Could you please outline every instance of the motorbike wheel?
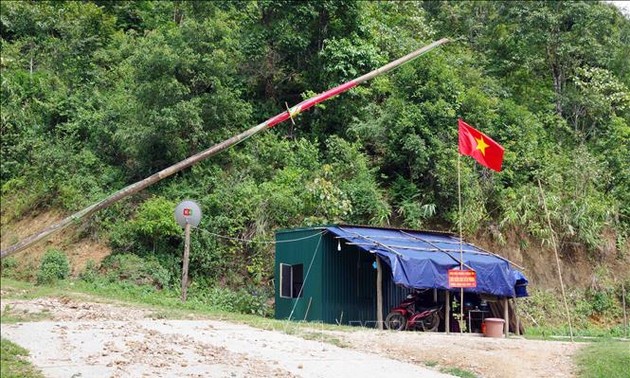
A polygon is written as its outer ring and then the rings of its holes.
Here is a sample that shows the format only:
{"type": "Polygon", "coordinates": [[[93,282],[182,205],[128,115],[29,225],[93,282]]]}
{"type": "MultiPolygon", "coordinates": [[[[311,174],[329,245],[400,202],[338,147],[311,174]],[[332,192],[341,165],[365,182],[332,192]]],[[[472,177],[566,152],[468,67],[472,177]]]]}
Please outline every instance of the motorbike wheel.
{"type": "Polygon", "coordinates": [[[423,320],[419,326],[420,330],[427,332],[432,332],[437,331],[438,328],[440,323],[440,317],[438,313],[434,311],[434,313],[430,315],[427,319],[423,320]]]}
{"type": "Polygon", "coordinates": [[[388,330],[403,331],[406,327],[406,323],[407,321],[405,316],[400,313],[396,312],[392,312],[387,315],[385,321],[385,325],[388,330]]]}

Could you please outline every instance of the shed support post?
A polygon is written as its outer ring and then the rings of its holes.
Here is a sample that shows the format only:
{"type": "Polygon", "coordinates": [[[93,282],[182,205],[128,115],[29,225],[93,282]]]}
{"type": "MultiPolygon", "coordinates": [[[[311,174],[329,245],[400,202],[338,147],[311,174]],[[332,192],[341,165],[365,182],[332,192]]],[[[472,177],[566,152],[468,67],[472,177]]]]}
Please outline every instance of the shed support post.
{"type": "Polygon", "coordinates": [[[447,289],[445,292],[445,330],[446,334],[450,334],[450,293],[447,289]]]}
{"type": "Polygon", "coordinates": [[[516,327],[515,334],[518,336],[520,336],[520,318],[518,313],[517,300],[516,296],[512,299],[514,306],[514,311],[516,323],[516,327]]]}
{"type": "Polygon", "coordinates": [[[508,297],[505,297],[503,301],[504,307],[504,319],[505,321],[504,326],[504,330],[505,338],[508,338],[509,328],[509,315],[508,307],[509,303],[508,301],[508,297]]]}
{"type": "Polygon", "coordinates": [[[377,288],[376,287],[377,293],[377,321],[379,330],[383,330],[383,308],[382,285],[382,264],[380,259],[378,255],[376,255],[377,273],[377,278],[376,282],[377,288]]]}

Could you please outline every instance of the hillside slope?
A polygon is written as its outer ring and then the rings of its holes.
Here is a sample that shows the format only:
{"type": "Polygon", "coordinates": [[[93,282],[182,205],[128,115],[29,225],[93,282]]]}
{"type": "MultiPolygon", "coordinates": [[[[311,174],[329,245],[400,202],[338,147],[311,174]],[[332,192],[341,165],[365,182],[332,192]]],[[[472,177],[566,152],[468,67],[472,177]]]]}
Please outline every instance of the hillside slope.
{"type": "Polygon", "coordinates": [[[558,241],[567,286],[583,293],[574,300],[586,320],[605,314],[620,319],[620,300],[630,255],[630,117],[630,20],[608,3],[585,1],[500,2],[444,1],[371,2],[352,0],[328,2],[258,1],[236,2],[93,1],[43,2],[0,1],[1,92],[1,202],[3,247],[150,175],[249,128],[314,94],[324,92],[446,36],[452,41],[415,60],[308,111],[162,181],[15,257],[3,260],[3,273],[8,267],[33,280],[42,254],[53,246],[69,256],[75,276],[90,262],[106,261],[113,276],[121,259],[147,269],[157,289],[177,289],[180,278],[182,231],[173,219],[173,210],[179,201],[194,198],[205,212],[200,228],[193,233],[189,277],[201,288],[241,290],[243,295],[272,291],[274,248],[267,243],[278,229],[335,223],[361,224],[455,231],[461,223],[465,237],[524,266],[533,288],[558,288],[549,220],[558,241]],[[458,118],[474,126],[505,147],[501,173],[490,170],[458,152],[458,118]],[[543,208],[540,191],[545,192],[547,212],[543,208]]]}

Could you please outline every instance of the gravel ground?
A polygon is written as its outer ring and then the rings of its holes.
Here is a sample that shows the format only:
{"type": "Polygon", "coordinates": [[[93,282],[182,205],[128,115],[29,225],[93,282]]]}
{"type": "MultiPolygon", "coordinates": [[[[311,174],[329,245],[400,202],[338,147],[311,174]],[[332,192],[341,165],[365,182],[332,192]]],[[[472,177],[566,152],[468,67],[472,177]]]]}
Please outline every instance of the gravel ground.
{"type": "MultiPolygon", "coordinates": [[[[65,298],[47,298],[27,301],[2,300],[2,311],[33,318],[44,316],[51,320],[2,325],[1,336],[30,350],[30,360],[49,377],[334,377],[383,377],[395,375],[418,377],[450,377],[413,361],[407,362],[389,358],[387,353],[380,354],[372,348],[340,347],[321,341],[331,336],[320,330],[321,340],[307,340],[278,331],[264,330],[225,321],[207,320],[174,320],[152,319],[152,314],[148,311],[97,303],[79,302],[65,298]]],[[[373,332],[364,335],[380,335],[385,333],[373,332]]]]}
{"type": "Polygon", "coordinates": [[[583,342],[575,343],[559,341],[530,340],[513,336],[507,339],[501,338],[487,338],[474,334],[455,334],[447,335],[439,333],[405,332],[398,333],[362,330],[355,332],[333,332],[343,341],[359,350],[369,350],[380,355],[397,356],[401,361],[418,362],[445,367],[456,367],[476,374],[480,377],[495,378],[576,377],[576,367],[572,359],[573,355],[582,347],[587,344],[583,342]]]}

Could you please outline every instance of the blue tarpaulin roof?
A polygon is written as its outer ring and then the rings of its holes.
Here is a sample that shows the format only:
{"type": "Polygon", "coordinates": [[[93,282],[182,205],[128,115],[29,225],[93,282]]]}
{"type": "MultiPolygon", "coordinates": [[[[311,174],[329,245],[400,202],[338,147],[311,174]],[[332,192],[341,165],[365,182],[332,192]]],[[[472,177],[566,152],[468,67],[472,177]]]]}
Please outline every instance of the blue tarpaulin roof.
{"type": "MultiPolygon", "coordinates": [[[[448,285],[448,270],[460,267],[460,239],[450,234],[444,233],[338,225],[325,228],[348,243],[370,253],[375,253],[391,267],[393,282],[411,288],[426,288],[451,289],[448,285]]],[[[505,297],[527,296],[525,288],[528,281],[520,271],[512,268],[506,259],[463,241],[461,246],[464,268],[476,271],[477,288],[465,288],[466,292],[482,293],[505,297]]]]}

